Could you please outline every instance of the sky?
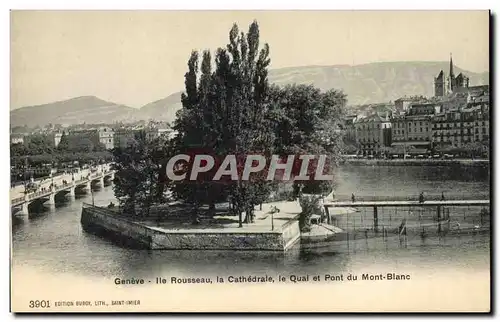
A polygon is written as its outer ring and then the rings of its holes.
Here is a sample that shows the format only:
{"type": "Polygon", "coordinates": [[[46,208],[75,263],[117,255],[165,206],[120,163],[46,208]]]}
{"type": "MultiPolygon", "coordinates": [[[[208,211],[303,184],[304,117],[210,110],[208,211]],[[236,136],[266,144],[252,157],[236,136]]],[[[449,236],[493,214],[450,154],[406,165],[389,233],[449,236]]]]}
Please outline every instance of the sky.
{"type": "Polygon", "coordinates": [[[137,108],[183,89],[183,76],[187,69],[187,60],[193,49],[214,51],[228,42],[228,32],[235,21],[242,31],[247,31],[250,23],[255,19],[259,22],[261,43],[267,42],[270,46],[271,68],[317,65],[354,65],[382,61],[446,61],[452,52],[454,64],[468,71],[479,72],[489,71],[489,13],[485,11],[251,11],[11,11],[11,100],[10,109],[53,102],[79,96],[93,95],[105,100],[137,108]]]}

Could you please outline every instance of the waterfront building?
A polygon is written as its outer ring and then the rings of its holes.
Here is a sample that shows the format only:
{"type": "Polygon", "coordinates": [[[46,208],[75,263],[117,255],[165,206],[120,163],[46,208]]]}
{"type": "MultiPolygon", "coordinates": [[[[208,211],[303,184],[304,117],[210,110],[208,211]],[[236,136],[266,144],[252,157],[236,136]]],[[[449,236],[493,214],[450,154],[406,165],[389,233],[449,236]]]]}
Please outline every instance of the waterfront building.
{"type": "Polygon", "coordinates": [[[434,115],[441,112],[442,107],[439,103],[429,102],[424,103],[415,103],[411,104],[407,112],[403,114],[397,115],[392,119],[392,142],[391,146],[395,148],[400,148],[400,150],[405,151],[416,148],[419,153],[425,151],[431,147],[432,137],[432,120],[434,115]]]}
{"type": "Polygon", "coordinates": [[[355,114],[344,116],[342,124],[340,125],[346,142],[356,142],[356,130],[355,123],[359,117],[355,114]]]}
{"type": "Polygon", "coordinates": [[[490,139],[489,130],[489,102],[483,100],[487,98],[482,98],[477,101],[469,103],[466,107],[461,109],[457,108],[448,110],[435,116],[433,122],[433,132],[432,136],[433,140],[437,146],[446,147],[462,147],[470,143],[481,143],[488,144],[490,139]]]}
{"type": "Polygon", "coordinates": [[[382,152],[385,147],[390,147],[392,138],[391,135],[391,125],[392,127],[390,116],[388,112],[383,114],[375,113],[363,118],[357,119],[355,123],[356,135],[356,142],[362,152],[363,155],[376,155],[382,152]]]}

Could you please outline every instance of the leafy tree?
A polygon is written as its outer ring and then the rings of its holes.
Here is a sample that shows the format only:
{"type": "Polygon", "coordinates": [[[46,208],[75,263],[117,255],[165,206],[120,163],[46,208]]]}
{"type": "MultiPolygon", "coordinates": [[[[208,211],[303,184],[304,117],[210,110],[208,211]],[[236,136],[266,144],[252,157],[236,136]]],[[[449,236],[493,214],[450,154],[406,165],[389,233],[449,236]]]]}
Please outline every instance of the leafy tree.
{"type": "MultiPolygon", "coordinates": [[[[310,154],[315,155],[324,154],[328,156],[329,163],[327,164],[330,168],[335,165],[344,146],[342,134],[335,130],[341,127],[342,119],[346,112],[346,97],[342,92],[333,90],[323,92],[311,85],[290,85],[283,87],[273,86],[270,93],[273,110],[273,119],[275,123],[275,148],[281,155],[296,154],[310,154]]],[[[299,184],[303,185],[306,191],[324,195],[332,191],[332,183],[319,183],[308,180],[304,182],[294,182],[295,196],[299,191],[299,184]]]]}
{"type": "Polygon", "coordinates": [[[67,134],[63,132],[59,143],[57,147],[58,150],[63,151],[69,151],[70,149],[69,142],[67,134]]]}
{"type": "Polygon", "coordinates": [[[35,155],[47,153],[48,154],[53,153],[54,147],[54,143],[51,137],[41,134],[35,134],[25,138],[27,142],[25,144],[27,149],[31,155],[35,155]]]}
{"type": "Polygon", "coordinates": [[[147,140],[145,131],[141,131],[135,134],[134,142],[128,146],[115,149],[113,152],[115,159],[115,168],[116,172],[114,182],[114,188],[115,194],[124,210],[124,212],[132,215],[136,215],[136,206],[143,210],[143,215],[147,216],[153,203],[163,201],[158,194],[158,185],[162,184],[159,179],[162,162],[165,156],[163,153],[163,147],[158,139],[151,141],[147,140]]]}
{"type": "Polygon", "coordinates": [[[136,215],[136,206],[146,203],[147,205],[150,200],[149,194],[150,190],[146,188],[151,171],[148,168],[150,161],[145,157],[147,154],[147,148],[146,135],[143,131],[135,134],[135,142],[124,148],[115,149],[113,152],[115,159],[115,166],[116,173],[113,187],[115,194],[124,210],[125,214],[136,215]]]}
{"type": "Polygon", "coordinates": [[[15,144],[11,144],[10,146],[10,150],[11,156],[24,156],[28,154],[28,151],[23,143],[17,143],[15,144]]]}
{"type": "MultiPolygon", "coordinates": [[[[182,96],[183,109],[179,113],[174,127],[178,133],[179,150],[208,151],[215,156],[237,155],[240,167],[245,156],[258,151],[267,153],[272,147],[272,136],[270,124],[267,117],[267,95],[268,89],[267,70],[269,63],[269,48],[267,44],[259,52],[259,30],[257,22],[252,22],[247,33],[240,33],[237,24],[233,25],[229,35],[229,43],[225,49],[219,48],[215,55],[215,71],[211,67],[211,55],[206,50],[203,54],[200,79],[197,78],[198,68],[198,52],[193,52],[188,62],[188,71],[185,75],[186,92],[182,96]]],[[[253,197],[255,191],[264,186],[264,182],[245,182],[240,180],[224,185],[210,181],[211,174],[208,174],[195,183],[177,182],[174,189],[177,194],[193,205],[193,222],[197,222],[198,207],[205,202],[211,205],[227,193],[239,218],[240,227],[242,223],[242,213],[246,212],[249,223],[253,220],[253,206],[259,201],[253,197]]]]}

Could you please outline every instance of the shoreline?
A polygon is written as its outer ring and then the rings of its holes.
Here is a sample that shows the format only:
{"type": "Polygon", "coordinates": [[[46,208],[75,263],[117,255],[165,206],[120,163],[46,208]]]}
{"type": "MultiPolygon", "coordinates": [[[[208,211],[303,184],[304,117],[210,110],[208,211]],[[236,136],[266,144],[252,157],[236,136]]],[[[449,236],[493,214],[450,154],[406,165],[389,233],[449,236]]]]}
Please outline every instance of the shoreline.
{"type": "Polygon", "coordinates": [[[449,166],[482,167],[490,167],[490,159],[457,159],[453,160],[433,159],[347,159],[340,162],[341,165],[369,166],[375,166],[373,165],[382,166],[427,166],[425,165],[434,166],[449,166]]]}
{"type": "Polygon", "coordinates": [[[266,250],[283,252],[289,249],[300,240],[300,231],[294,204],[285,202],[281,205],[283,211],[272,220],[269,216],[264,216],[264,211],[257,216],[255,223],[238,228],[237,223],[233,222],[209,228],[186,225],[182,227],[170,227],[148,220],[134,220],[119,215],[115,212],[102,207],[85,204],[81,214],[81,224],[84,230],[101,236],[106,239],[124,244],[136,245],[142,248],[176,250],[182,249],[197,250],[266,250]]]}

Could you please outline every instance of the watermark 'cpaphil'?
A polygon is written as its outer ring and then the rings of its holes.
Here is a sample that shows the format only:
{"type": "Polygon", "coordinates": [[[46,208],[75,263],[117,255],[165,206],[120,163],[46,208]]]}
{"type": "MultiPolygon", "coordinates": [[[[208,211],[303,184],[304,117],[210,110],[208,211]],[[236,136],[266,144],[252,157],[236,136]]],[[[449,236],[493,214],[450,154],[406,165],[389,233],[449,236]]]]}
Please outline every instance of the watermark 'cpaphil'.
{"type": "Polygon", "coordinates": [[[166,168],[166,172],[167,178],[171,181],[186,181],[190,182],[203,181],[223,181],[221,182],[242,181],[328,181],[333,180],[333,176],[330,172],[331,169],[329,159],[327,155],[314,155],[310,154],[281,156],[277,155],[252,154],[244,155],[229,154],[224,156],[218,156],[207,154],[195,153],[197,154],[178,154],[169,159],[166,168]]]}

